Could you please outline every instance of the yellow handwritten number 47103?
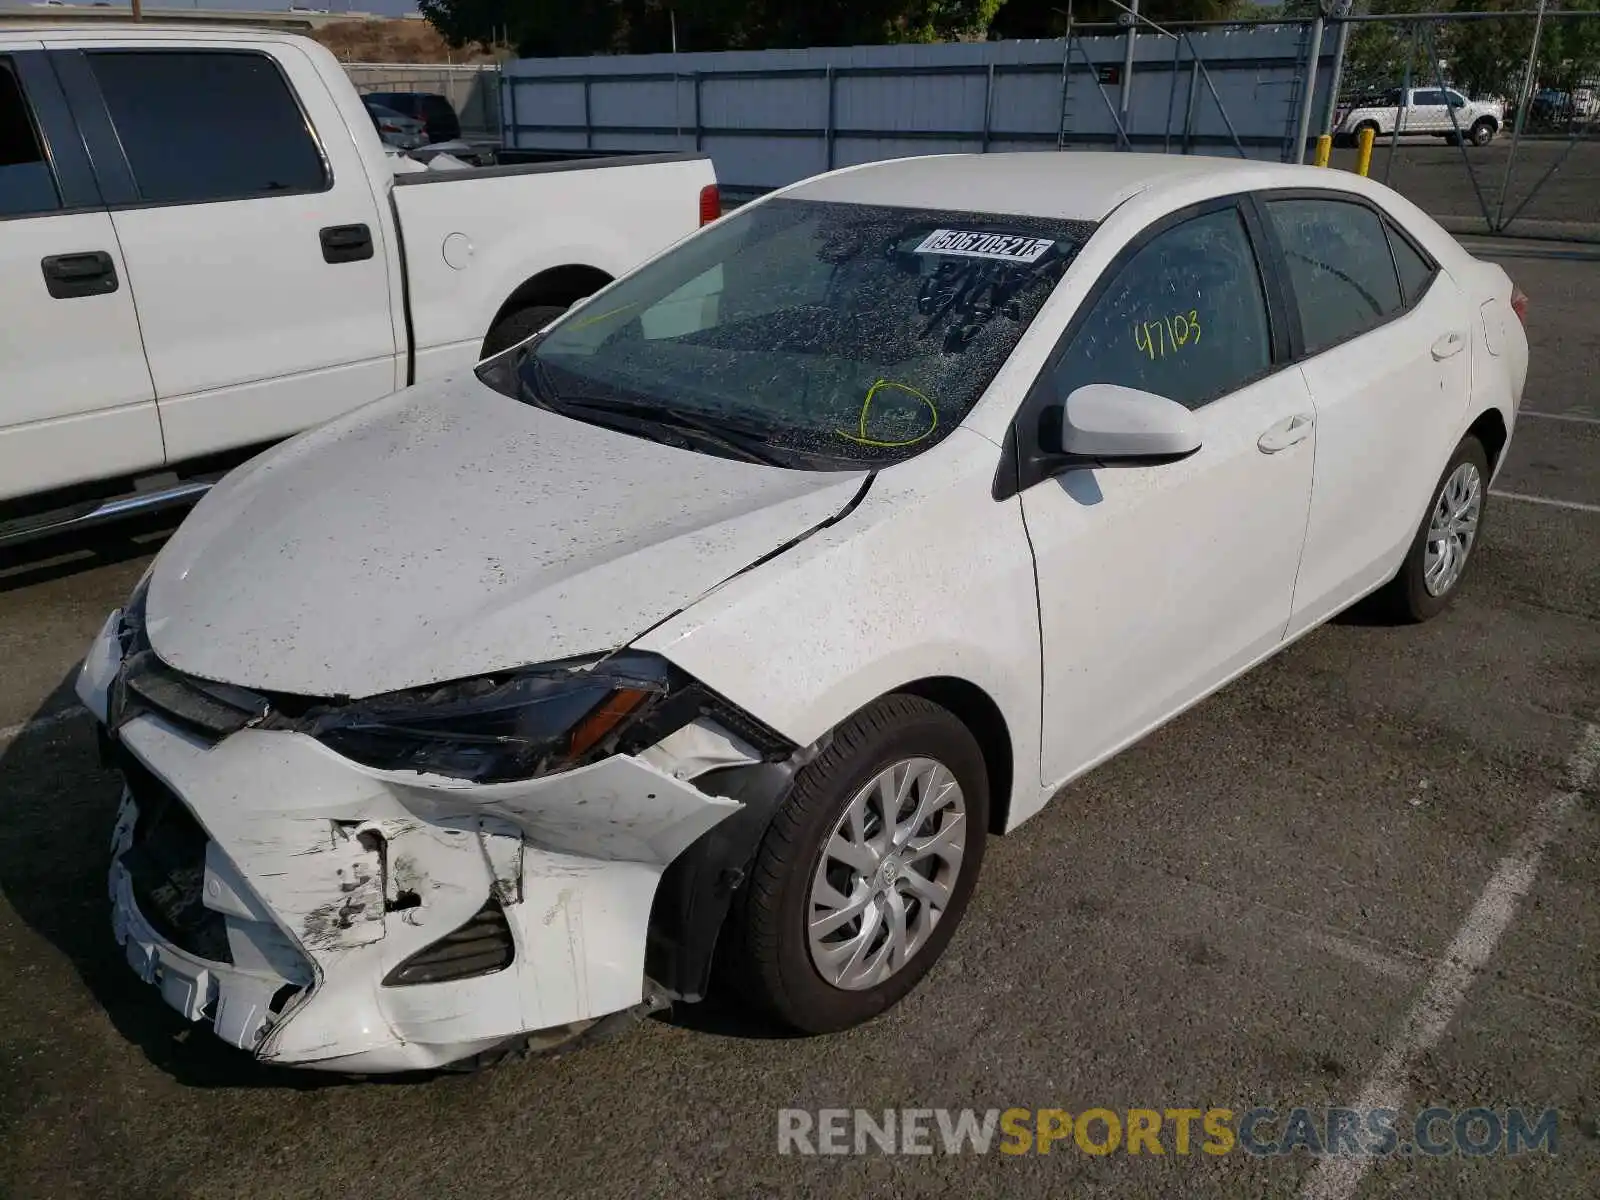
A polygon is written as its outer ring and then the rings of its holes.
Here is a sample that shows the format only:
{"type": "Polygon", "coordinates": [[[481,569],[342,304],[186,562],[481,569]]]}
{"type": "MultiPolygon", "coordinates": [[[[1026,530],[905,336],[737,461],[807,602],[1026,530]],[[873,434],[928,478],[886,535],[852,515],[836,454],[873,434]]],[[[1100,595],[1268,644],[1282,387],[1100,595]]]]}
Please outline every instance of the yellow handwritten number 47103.
{"type": "Polygon", "coordinates": [[[1198,345],[1201,337],[1201,328],[1196,310],[1190,310],[1187,315],[1178,313],[1153,322],[1136,323],[1133,328],[1136,349],[1144,351],[1152,361],[1191,344],[1198,345]]]}

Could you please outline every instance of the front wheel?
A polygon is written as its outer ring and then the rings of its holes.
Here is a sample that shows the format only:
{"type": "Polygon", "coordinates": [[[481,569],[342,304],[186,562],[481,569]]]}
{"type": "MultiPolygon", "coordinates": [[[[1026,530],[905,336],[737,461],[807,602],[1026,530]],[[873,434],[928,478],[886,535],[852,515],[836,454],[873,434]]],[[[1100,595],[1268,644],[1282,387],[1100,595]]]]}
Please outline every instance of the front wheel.
{"type": "Polygon", "coordinates": [[[1477,121],[1471,128],[1469,136],[1473,144],[1480,147],[1488,145],[1493,139],[1496,131],[1494,122],[1486,118],[1477,121]]]}
{"type": "Polygon", "coordinates": [[[1431,618],[1447,607],[1459,588],[1481,534],[1490,471],[1484,446],[1473,436],[1466,437],[1455,450],[1433,493],[1433,498],[1399,572],[1385,589],[1384,597],[1395,617],[1416,623],[1431,618]]]}
{"type": "Polygon", "coordinates": [[[945,950],[970,900],[983,858],[989,803],[985,760],[971,732],[950,712],[920,697],[896,695],[878,701],[842,724],[823,753],[801,770],[759,849],[734,933],[732,965],[741,990],[785,1024],[805,1033],[834,1032],[865,1022],[895,1004],[913,989],[945,950]]]}

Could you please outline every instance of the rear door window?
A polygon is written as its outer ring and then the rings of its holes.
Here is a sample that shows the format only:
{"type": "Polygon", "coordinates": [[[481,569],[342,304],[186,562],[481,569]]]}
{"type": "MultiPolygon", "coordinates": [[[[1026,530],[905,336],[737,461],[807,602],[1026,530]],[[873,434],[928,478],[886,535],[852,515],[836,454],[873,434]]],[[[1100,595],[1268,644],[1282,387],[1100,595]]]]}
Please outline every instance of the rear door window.
{"type": "Polygon", "coordinates": [[[1286,258],[1307,353],[1318,353],[1377,326],[1402,309],[1402,296],[1384,225],[1377,213],[1361,204],[1322,198],[1268,200],[1265,206],[1286,258]]]}
{"type": "Polygon", "coordinates": [[[1110,383],[1144,390],[1196,409],[1266,374],[1271,368],[1271,340],[1267,306],[1253,248],[1238,209],[1231,207],[1190,219],[1153,237],[1122,267],[1075,334],[1055,370],[1057,394],[1064,396],[1089,383],[1110,383]]]}
{"type": "Polygon", "coordinates": [[[105,51],[88,54],[143,202],[178,204],[322,191],[330,185],[327,169],[304,114],[276,63],[264,53],[227,51],[105,51]]]}
{"type": "Polygon", "coordinates": [[[0,216],[13,216],[53,211],[61,206],[53,174],[44,153],[36,122],[8,58],[0,57],[0,216]]]}

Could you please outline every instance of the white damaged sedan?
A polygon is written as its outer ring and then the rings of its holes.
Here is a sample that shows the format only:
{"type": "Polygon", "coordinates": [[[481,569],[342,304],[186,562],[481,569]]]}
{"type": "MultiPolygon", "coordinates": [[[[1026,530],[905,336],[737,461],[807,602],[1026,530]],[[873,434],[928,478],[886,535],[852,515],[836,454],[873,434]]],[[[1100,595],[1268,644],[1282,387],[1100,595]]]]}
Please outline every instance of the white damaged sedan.
{"type": "Polygon", "coordinates": [[[116,934],[132,966],[168,1003],[264,1061],[364,1074],[485,1061],[520,1045],[553,1046],[726,982],[799,1031],[837,1031],[879,1014],[916,986],[951,940],[978,878],[986,836],[1015,829],[1067,782],[1370,592],[1412,621],[1436,615],[1459,590],[1513,428],[1528,363],[1521,292],[1393,191],[1341,172],[1201,158],[1067,153],[937,157],[866,164],[804,182],[736,211],[653,259],[466,378],[400,393],[289,441],[234,472],[198,505],[91,647],[77,685],[127,783],[109,872],[116,934]]]}

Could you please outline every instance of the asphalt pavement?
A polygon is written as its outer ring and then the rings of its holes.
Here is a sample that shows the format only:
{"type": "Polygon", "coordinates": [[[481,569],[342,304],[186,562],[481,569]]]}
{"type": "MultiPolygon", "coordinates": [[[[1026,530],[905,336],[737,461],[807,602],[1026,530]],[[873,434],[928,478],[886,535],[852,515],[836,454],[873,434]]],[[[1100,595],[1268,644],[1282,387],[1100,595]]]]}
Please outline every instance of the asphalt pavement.
{"type": "MultiPolygon", "coordinates": [[[[1387,137],[1376,140],[1369,170],[1370,177],[1395,188],[1457,233],[1481,234],[1491,227],[1484,219],[1487,211],[1499,229],[1502,217],[1517,235],[1600,240],[1600,132],[1585,128],[1577,138],[1545,135],[1523,137],[1513,150],[1511,133],[1504,133],[1485,147],[1453,145],[1436,136],[1402,136],[1397,143],[1387,137]]],[[[1353,170],[1358,152],[1343,145],[1333,150],[1332,167],[1353,170]]]]}
{"type": "Polygon", "coordinates": [[[103,880],[117,781],[96,765],[91,724],[74,712],[69,683],[87,641],[140,575],[163,530],[152,524],[0,558],[0,1188],[9,1197],[417,1197],[885,1195],[1284,1197],[1594,1197],[1600,1185],[1600,788],[1600,389],[1600,259],[1569,246],[1485,243],[1531,296],[1532,365],[1521,422],[1465,590],[1449,613],[1423,627],[1389,628],[1359,610],[1321,629],[1063,792],[1042,815],[991,846],[976,899],[946,958],[905,1004],[865,1028],[827,1038],[784,1039],[731,1006],[690,1008],[572,1056],[414,1082],[351,1082],[261,1068],[180,1019],[131,976],[110,936],[103,880]],[[1086,1153],[1069,1138],[1047,1154],[779,1154],[780,1109],[1230,1109],[1354,1106],[1557,1110],[1555,1153],[1408,1155],[1321,1165],[1308,1154],[1187,1153],[1086,1153]]]}

